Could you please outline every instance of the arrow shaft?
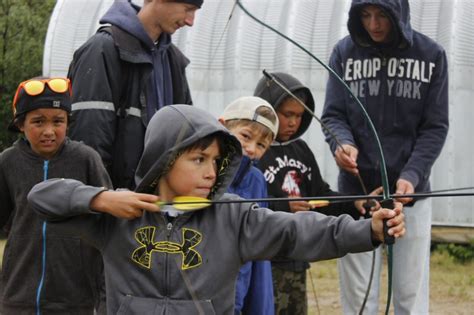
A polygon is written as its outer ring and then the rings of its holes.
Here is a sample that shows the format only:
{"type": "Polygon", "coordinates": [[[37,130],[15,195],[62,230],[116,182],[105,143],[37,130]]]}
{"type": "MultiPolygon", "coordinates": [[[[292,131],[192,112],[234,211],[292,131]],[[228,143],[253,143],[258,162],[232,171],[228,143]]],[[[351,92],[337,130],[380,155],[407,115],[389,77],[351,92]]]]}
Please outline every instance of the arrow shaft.
{"type": "MultiPolygon", "coordinates": [[[[169,202],[163,202],[162,204],[170,205],[175,204],[194,204],[201,203],[216,204],[239,203],[247,203],[270,202],[280,202],[303,201],[326,200],[330,202],[341,201],[352,201],[364,199],[370,199],[381,200],[385,199],[385,196],[379,195],[342,195],[340,196],[329,196],[307,197],[281,198],[261,198],[247,199],[225,200],[205,200],[199,199],[187,201],[169,202]]],[[[424,192],[426,193],[402,194],[393,194],[389,195],[389,199],[394,198],[411,198],[415,199],[424,198],[447,197],[461,197],[474,196],[474,193],[438,193],[424,192]]]]}

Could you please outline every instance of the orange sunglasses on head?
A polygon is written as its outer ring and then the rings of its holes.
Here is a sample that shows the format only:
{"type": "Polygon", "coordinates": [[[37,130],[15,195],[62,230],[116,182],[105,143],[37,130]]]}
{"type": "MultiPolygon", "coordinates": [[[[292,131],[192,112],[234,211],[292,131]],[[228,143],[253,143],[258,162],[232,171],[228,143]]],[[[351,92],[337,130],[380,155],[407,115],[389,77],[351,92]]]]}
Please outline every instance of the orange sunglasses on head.
{"type": "Polygon", "coordinates": [[[30,96],[35,96],[40,94],[44,92],[45,87],[46,83],[50,89],[54,92],[59,93],[66,93],[68,90],[71,96],[72,94],[71,87],[71,83],[69,79],[65,78],[49,78],[47,79],[33,79],[24,81],[20,83],[15,94],[12,107],[15,114],[16,110],[16,106],[18,99],[20,93],[22,89],[30,96]]]}

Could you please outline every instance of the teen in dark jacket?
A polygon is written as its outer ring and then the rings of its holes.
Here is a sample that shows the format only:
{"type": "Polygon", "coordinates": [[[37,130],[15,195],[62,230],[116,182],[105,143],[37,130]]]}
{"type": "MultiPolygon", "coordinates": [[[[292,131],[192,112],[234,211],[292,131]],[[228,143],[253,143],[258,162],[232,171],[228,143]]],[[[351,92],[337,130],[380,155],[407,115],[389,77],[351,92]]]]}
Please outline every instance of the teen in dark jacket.
{"type": "MultiPolygon", "coordinates": [[[[391,192],[406,194],[430,190],[429,180],[431,169],[443,146],[448,132],[448,80],[447,59],[444,49],[430,38],[412,29],[410,22],[409,4],[407,0],[353,0],[349,14],[348,27],[350,35],[337,42],[330,59],[330,65],[346,82],[362,103],[371,118],[382,144],[391,192]]],[[[322,119],[339,138],[348,153],[344,155],[329,136],[327,140],[341,169],[339,176],[339,191],[352,194],[360,194],[361,190],[354,172],[358,172],[370,190],[382,185],[380,173],[380,156],[374,136],[361,109],[345,88],[331,75],[326,90],[326,99],[322,119]]],[[[394,245],[394,262],[393,299],[396,314],[429,314],[429,260],[430,250],[431,206],[428,200],[418,200],[414,206],[407,211],[407,237],[394,245]]],[[[362,304],[369,279],[371,260],[370,255],[349,255],[340,260],[341,295],[344,312],[350,314],[358,313],[362,304]]],[[[378,314],[378,290],[379,278],[377,274],[365,311],[369,314],[378,314]]],[[[398,200],[404,203],[410,202],[409,197],[398,200]]]]}
{"type": "Polygon", "coordinates": [[[171,35],[177,28],[176,24],[192,26],[195,12],[201,5],[203,1],[175,1],[151,0],[144,1],[144,6],[140,8],[125,0],[120,0],[115,2],[105,15],[101,18],[100,23],[112,25],[102,28],[75,52],[68,76],[72,79],[73,87],[72,122],[69,135],[72,139],[83,141],[98,151],[102,158],[115,187],[134,187],[134,174],[143,149],[143,140],[147,124],[154,113],[163,106],[175,103],[192,104],[191,97],[184,69],[190,62],[171,41],[171,35]]]}

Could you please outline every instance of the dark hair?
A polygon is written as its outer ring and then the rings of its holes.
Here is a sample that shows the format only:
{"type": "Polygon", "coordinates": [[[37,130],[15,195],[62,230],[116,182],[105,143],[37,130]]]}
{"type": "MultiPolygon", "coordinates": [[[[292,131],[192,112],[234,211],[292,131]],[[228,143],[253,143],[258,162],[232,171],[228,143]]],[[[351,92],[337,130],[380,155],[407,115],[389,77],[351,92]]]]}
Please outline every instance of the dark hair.
{"type": "Polygon", "coordinates": [[[224,143],[224,136],[221,132],[217,132],[204,137],[199,139],[195,142],[181,149],[175,153],[171,155],[169,161],[167,165],[164,169],[162,173],[161,177],[169,172],[169,171],[173,166],[178,158],[184,153],[191,151],[195,149],[199,149],[204,150],[210,146],[214,140],[217,140],[218,145],[219,149],[219,153],[222,154],[225,152],[226,147],[224,143]]]}
{"type": "Polygon", "coordinates": [[[205,137],[198,140],[192,144],[180,150],[179,156],[183,153],[196,149],[206,150],[212,143],[215,139],[217,141],[219,149],[220,154],[224,151],[223,137],[224,138],[222,133],[218,132],[209,135],[205,137]]]}

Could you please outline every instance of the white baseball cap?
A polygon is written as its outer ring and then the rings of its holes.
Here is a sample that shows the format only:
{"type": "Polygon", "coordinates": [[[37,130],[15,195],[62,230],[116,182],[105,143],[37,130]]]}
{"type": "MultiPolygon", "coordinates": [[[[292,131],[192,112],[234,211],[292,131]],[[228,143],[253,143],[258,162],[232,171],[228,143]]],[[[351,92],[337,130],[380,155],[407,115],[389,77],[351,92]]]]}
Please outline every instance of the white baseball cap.
{"type": "Polygon", "coordinates": [[[278,129],[279,125],[278,117],[273,107],[265,100],[259,97],[251,96],[241,97],[230,103],[225,109],[221,117],[225,121],[240,119],[255,121],[267,127],[272,131],[273,135],[273,139],[275,139],[278,133],[278,129]],[[257,109],[263,106],[268,108],[274,114],[275,118],[275,122],[273,122],[267,118],[262,116],[257,113],[257,109]]]}

